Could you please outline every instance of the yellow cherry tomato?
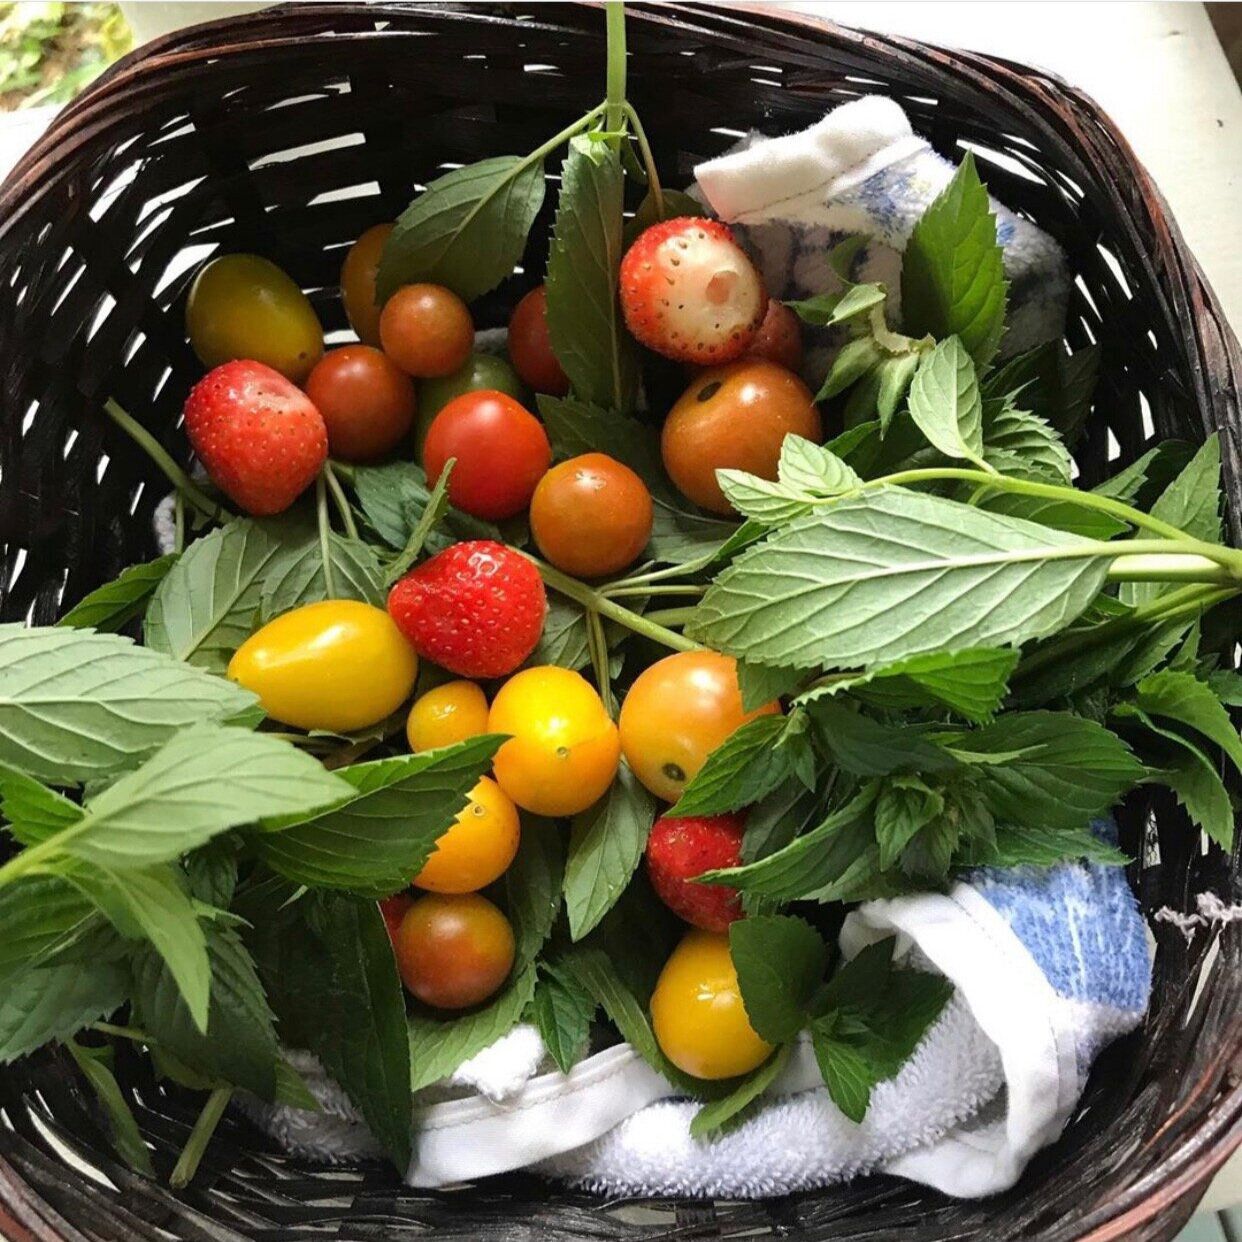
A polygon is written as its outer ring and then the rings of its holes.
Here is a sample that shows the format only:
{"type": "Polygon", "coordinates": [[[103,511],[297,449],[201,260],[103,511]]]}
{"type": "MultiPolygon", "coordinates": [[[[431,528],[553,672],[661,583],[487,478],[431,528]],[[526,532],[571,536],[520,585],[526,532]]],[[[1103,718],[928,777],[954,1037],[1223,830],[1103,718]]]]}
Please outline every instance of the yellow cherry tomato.
{"type": "Polygon", "coordinates": [[[336,600],[308,604],[277,617],[251,636],[236,652],[228,665],[227,676],[258,695],[263,710],[273,719],[298,728],[349,732],[371,726],[397,710],[413,691],[418,669],[417,655],[385,610],[358,601],[336,600]]]}
{"type": "Polygon", "coordinates": [[[477,891],[500,877],[513,861],[519,845],[520,827],[518,812],[512,801],[493,780],[483,776],[470,794],[468,803],[445,834],[438,838],[433,852],[413,882],[415,887],[434,892],[458,894],[477,891]]]}
{"type": "Polygon", "coordinates": [[[499,785],[520,807],[542,816],[566,816],[582,811],[598,800],[613,781],[619,764],[620,746],[617,727],[608,715],[598,694],[579,674],[560,667],[542,666],[521,671],[505,682],[494,699],[489,716],[488,732],[511,735],[495,755],[494,773],[499,785]]]}
{"type": "Polygon", "coordinates": [[[406,733],[411,750],[417,752],[455,744],[487,732],[489,709],[483,690],[476,684],[465,680],[454,680],[429,690],[414,702],[407,720],[406,733]]]}
{"type": "Polygon", "coordinates": [[[673,654],[650,666],[635,680],[624,701],[619,720],[622,750],[635,775],[654,795],[670,802],[675,802],[688,782],[699,772],[708,755],[742,725],[761,715],[781,712],[777,700],[748,713],[743,710],[734,657],[705,650],[673,654]]]}
{"type": "Polygon", "coordinates": [[[263,257],[249,254],[231,254],[213,259],[199,271],[190,289],[186,306],[186,325],[192,347],[201,362],[209,369],[235,359],[252,359],[269,365],[299,385],[323,356],[323,330],[314,309],[302,290],[283,270],[263,257]]]}
{"type": "Polygon", "coordinates": [[[753,1030],[744,1007],[727,935],[694,929],[686,935],[666,962],[652,995],[650,1005],[653,1030],[663,1052],[681,1071],[702,1079],[726,1079],[748,1073],[764,1062],[774,1049],[753,1030]]]}

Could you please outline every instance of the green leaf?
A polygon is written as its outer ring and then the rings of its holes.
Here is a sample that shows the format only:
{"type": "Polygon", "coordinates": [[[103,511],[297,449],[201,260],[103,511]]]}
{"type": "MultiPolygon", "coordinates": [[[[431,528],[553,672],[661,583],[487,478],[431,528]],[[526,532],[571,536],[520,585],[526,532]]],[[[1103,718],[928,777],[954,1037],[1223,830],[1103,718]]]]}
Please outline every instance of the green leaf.
{"type": "Polygon", "coordinates": [[[77,804],[23,773],[0,764],[0,814],[9,821],[8,830],[19,843],[29,846],[44,840],[81,818],[82,810],[77,804]]]}
{"type": "Polygon", "coordinates": [[[781,482],[792,488],[801,489],[813,495],[829,497],[844,494],[860,486],[862,480],[847,463],[828,449],[800,436],[789,434],[783,439],[778,464],[778,476],[781,482]]]}
{"type": "Polygon", "coordinates": [[[1078,439],[1088,416],[1099,366],[1100,350],[1098,345],[1089,345],[1068,356],[1061,341],[1051,341],[1008,359],[989,374],[984,383],[985,397],[1003,400],[1020,400],[1020,404],[1058,430],[1071,444],[1078,439]]]}
{"type": "Polygon", "coordinates": [[[787,717],[779,714],[763,715],[742,725],[709,754],[701,770],[684,788],[679,800],[669,813],[676,816],[710,815],[738,810],[764,798],[793,776],[800,752],[810,752],[805,713],[796,711],[787,717]]]}
{"type": "Polygon", "coordinates": [[[54,1040],[64,1040],[119,1007],[126,1000],[126,971],[117,963],[103,962],[86,969],[77,963],[48,966],[24,972],[0,991],[0,1065],[7,1064],[54,1040]]]}
{"type": "Polygon", "coordinates": [[[411,1089],[417,1092],[453,1073],[460,1065],[488,1047],[517,1024],[535,996],[536,971],[533,965],[526,965],[518,970],[511,983],[484,1007],[458,1018],[447,1020],[440,1016],[416,1015],[410,1018],[408,1034],[412,1072],[411,1089]]]}
{"type": "Polygon", "coordinates": [[[730,953],[737,972],[739,988],[750,1024],[762,1038],[776,1045],[790,1041],[808,1021],[808,1007],[827,970],[830,953],[819,933],[803,919],[785,915],[765,915],[735,921],[729,928],[730,953]]]}
{"type": "Polygon", "coordinates": [[[435,484],[428,496],[423,511],[413,526],[401,552],[387,568],[383,576],[383,584],[390,586],[400,579],[414,564],[423,551],[433,530],[444,519],[450,510],[448,491],[452,473],[456,465],[456,458],[449,458],[440,472],[435,484]]]}
{"type": "Polygon", "coordinates": [[[505,908],[515,934],[515,959],[519,967],[535,962],[550,934],[560,908],[564,863],[560,834],[554,822],[528,815],[524,819],[519,850],[501,881],[505,908]]]}
{"type": "Polygon", "coordinates": [[[1140,681],[1136,689],[1136,704],[1149,714],[1174,720],[1206,736],[1222,748],[1238,768],[1242,770],[1242,740],[1227,711],[1210,686],[1189,673],[1166,670],[1155,673],[1140,681]]]}
{"type": "Polygon", "coordinates": [[[686,631],[707,646],[761,664],[814,668],[858,667],[948,648],[1012,646],[1061,630],[1089,604],[1102,585],[1109,560],[1070,535],[942,499],[894,488],[847,498],[779,530],[739,556],[710,586],[686,631]]]}
{"type": "Polygon", "coordinates": [[[316,888],[344,889],[364,896],[383,897],[406,887],[433,851],[437,839],[449,830],[480,776],[485,773],[503,738],[484,734],[449,747],[365,763],[337,770],[344,793],[333,805],[312,816],[283,815],[264,824],[265,831],[251,838],[269,866],[289,879],[316,888]]]}
{"type": "Polygon", "coordinates": [[[159,747],[179,730],[201,721],[225,720],[253,705],[255,697],[234,684],[179,663],[122,637],[72,629],[27,627],[0,624],[0,762],[43,780],[63,784],[96,779],[130,766],[159,747]]]}
{"type": "Polygon", "coordinates": [[[249,1090],[264,1100],[273,1100],[276,1092],[277,1043],[274,1020],[252,959],[233,928],[212,921],[204,928],[212,978],[206,1032],[198,1028],[166,963],[154,951],[139,952],[133,960],[133,1003],[138,1024],[168,1053],[212,1079],[249,1090]]]}
{"type": "Polygon", "coordinates": [[[986,509],[1058,529],[1087,539],[1108,540],[1129,530],[1127,524],[1105,513],[1065,500],[1056,500],[999,492],[982,497],[979,503],[986,509]]]}
{"type": "Polygon", "coordinates": [[[330,598],[326,582],[322,548],[318,531],[312,527],[290,527],[288,539],[269,563],[263,580],[259,602],[259,619],[264,623],[297,607],[331,598],[357,600],[382,608],[385,596],[378,558],[370,545],[329,532],[328,545],[334,591],[330,598]]]}
{"type": "Polygon", "coordinates": [[[871,283],[867,284],[852,284],[839,292],[821,293],[804,300],[791,300],[784,303],[804,322],[819,327],[830,326],[846,322],[868,312],[884,303],[887,295],[883,285],[871,283]]]}
{"type": "Polygon", "coordinates": [[[1005,826],[996,831],[995,845],[979,860],[993,866],[1007,868],[1022,866],[1048,867],[1066,861],[1084,860],[1107,865],[1120,865],[1130,861],[1128,856],[1096,835],[1088,828],[1071,828],[1033,827],[1029,826],[1005,826]]]}
{"type": "Polygon", "coordinates": [[[930,443],[942,453],[951,458],[966,459],[983,466],[982,403],[971,357],[957,336],[952,336],[939,344],[921,360],[910,387],[909,408],[911,417],[930,443]]]}
{"type": "Polygon", "coordinates": [[[1231,669],[1220,669],[1209,674],[1207,680],[1209,687],[1214,695],[1226,706],[1238,707],[1242,706],[1242,675],[1231,669]]]}
{"type": "Polygon", "coordinates": [[[185,866],[191,894],[197,901],[226,910],[230,907],[238,878],[238,856],[234,839],[218,837],[187,856],[185,866]]]}
{"type": "Polygon", "coordinates": [[[763,1064],[746,1076],[727,1096],[704,1104],[690,1121],[690,1137],[698,1141],[708,1141],[727,1134],[752,1116],[768,1088],[778,1079],[788,1063],[792,1045],[786,1044],[776,1049],[763,1064]]]}
{"type": "Polygon", "coordinates": [[[0,994],[20,972],[47,962],[58,950],[78,942],[99,920],[88,900],[63,877],[52,875],[29,875],[0,887],[0,926],[5,930],[0,939],[0,994]]]}
{"type": "Polygon", "coordinates": [[[737,676],[744,711],[751,712],[791,693],[805,681],[805,672],[798,670],[749,664],[744,661],[738,661],[736,666],[737,676]]]}
{"type": "Polygon", "coordinates": [[[572,939],[578,940],[595,928],[625,889],[641,859],[656,812],[654,799],[636,779],[628,765],[622,761],[615,781],[604,798],[573,820],[565,875],[565,899],[572,939]]]}
{"type": "Polygon", "coordinates": [[[1144,768],[1123,741],[1098,723],[1064,712],[1037,711],[1004,713],[992,723],[969,733],[961,744],[976,757],[992,755],[998,761],[984,770],[987,802],[1001,825],[1071,829],[1082,828],[1091,817],[1106,811],[1144,775],[1144,768]]]}
{"type": "Polygon", "coordinates": [[[142,613],[147,601],[178,560],[180,553],[169,553],[154,560],[128,567],[116,578],[88,594],[56,622],[57,626],[92,629],[101,632],[115,632],[142,613]]]}
{"type": "Polygon", "coordinates": [[[402,285],[423,281],[447,286],[468,303],[491,290],[512,272],[524,253],[527,237],[544,199],[545,185],[542,161],[531,157],[499,156],[455,169],[430,182],[401,215],[385,246],[376,279],[378,305],[383,303],[402,285]]]}
{"type": "Polygon", "coordinates": [[[585,611],[580,604],[553,593],[548,596],[546,618],[539,642],[526,663],[530,668],[551,665],[576,670],[586,667],[591,660],[585,611]]]}
{"type": "Polygon", "coordinates": [[[895,776],[881,788],[875,807],[875,835],[880,848],[880,865],[884,870],[893,866],[913,839],[928,825],[940,817],[944,810],[944,797],[917,778],[909,776],[895,776]]]}
{"type": "Polygon", "coordinates": [[[725,497],[737,512],[743,516],[768,526],[782,525],[813,510],[817,498],[780,482],[767,480],[740,470],[723,468],[716,471],[717,481],[725,497]]]}
{"type": "Polygon", "coordinates": [[[816,403],[827,400],[841,393],[881,363],[888,356],[873,336],[866,335],[847,342],[841,349],[834,360],[815,398],[816,403]]]}
{"type": "Polygon", "coordinates": [[[592,143],[582,136],[570,140],[569,152],[562,169],[561,188],[547,268],[547,325],[552,348],[578,398],[619,411],[630,411],[634,406],[638,384],[637,348],[623,325],[618,296],[618,274],[622,251],[624,176],[617,151],[608,143],[592,143]]]}
{"type": "Polygon", "coordinates": [[[811,1024],[812,1045],[819,1069],[832,1100],[846,1117],[856,1123],[861,1123],[866,1114],[875,1080],[872,1069],[863,1053],[851,1045],[833,1038],[831,1024],[818,1020],[811,1024]]]}
{"type": "Polygon", "coordinates": [[[276,737],[213,725],[201,725],[179,732],[137,770],[126,774],[85,804],[84,815],[43,844],[91,863],[127,868],[172,860],[221,833],[269,814],[313,809],[349,793],[348,786],[305,753],[276,737]]]}
{"type": "Polygon", "coordinates": [[[562,1073],[568,1074],[573,1067],[585,1054],[588,1047],[590,1026],[597,1008],[596,1002],[572,974],[555,963],[540,964],[539,977],[531,1007],[531,1016],[550,1055],[562,1073]]]}
{"type": "Polygon", "coordinates": [[[1162,491],[1190,461],[1195,452],[1194,446],[1180,440],[1166,440],[1144,453],[1134,462],[1092,489],[1095,494],[1109,497],[1131,504],[1142,504],[1146,494],[1153,490],[1162,491]]]}
{"type": "Polygon", "coordinates": [[[386,928],[376,904],[332,893],[312,892],[282,910],[263,909],[263,920],[253,929],[251,946],[271,1004],[277,1015],[282,1041],[311,1050],[358,1108],[370,1128],[402,1173],[408,1168],[411,1148],[411,1067],[404,995],[386,928]]]}
{"type": "Polygon", "coordinates": [[[1234,831],[1234,815],[1230,797],[1216,769],[1197,747],[1186,744],[1187,755],[1177,764],[1153,772],[1152,779],[1171,788],[1194,823],[1226,851],[1232,850],[1234,831]]]}
{"type": "Polygon", "coordinates": [[[807,706],[823,741],[837,763],[846,772],[863,776],[889,775],[899,771],[939,772],[953,770],[959,762],[944,749],[922,738],[910,727],[884,724],[831,699],[818,699],[807,706]]]}
{"type": "Polygon", "coordinates": [[[882,433],[888,429],[909,389],[920,364],[922,354],[914,350],[885,359],[874,371],[878,381],[876,396],[876,407],[882,433]]]}
{"type": "Polygon", "coordinates": [[[115,1150],[130,1168],[142,1176],[152,1179],[156,1177],[150,1155],[133,1114],[109,1065],[112,1050],[108,1048],[83,1047],[72,1039],[64,1040],[65,1046],[95,1093],[97,1099],[104,1112],[110,1139],[115,1150]]]}
{"type": "MultiPolygon", "coordinates": [[[[404,550],[415,528],[424,520],[431,502],[431,493],[422,468],[409,461],[397,461],[380,466],[359,466],[354,469],[353,486],[364,516],[379,537],[395,551],[404,550]]],[[[426,547],[433,552],[441,550],[456,540],[483,538],[500,539],[500,532],[496,526],[449,506],[442,517],[447,534],[432,529],[426,540],[426,547]]]]}
{"type": "Polygon", "coordinates": [[[810,511],[819,500],[844,494],[857,488],[862,482],[851,467],[829,450],[801,437],[790,434],[783,442],[778,470],[779,481],[775,482],[739,470],[723,469],[717,471],[717,479],[726,497],[739,513],[770,525],[781,524],[810,511]]]}
{"type": "Polygon", "coordinates": [[[158,866],[143,870],[114,871],[105,865],[75,866],[66,877],[103,912],[122,937],[136,941],[148,941],[167,968],[187,1006],[191,1020],[201,1030],[205,1030],[208,1022],[211,970],[204,931],[178,872],[172,866],[158,866]]]}
{"type": "Polygon", "coordinates": [[[1003,267],[1003,253],[996,237],[996,224],[986,191],[978,176],[972,154],[968,152],[948,186],[929,206],[913,230],[902,259],[902,311],[904,331],[914,336],[929,334],[939,341],[957,335],[978,366],[983,367],[995,356],[1004,328],[1007,288],[1003,267]]]}
{"type": "MultiPolygon", "coordinates": [[[[985,460],[1003,474],[1069,485],[1071,478],[1071,460],[1069,452],[1057,431],[1043,419],[1025,410],[1004,405],[987,420],[984,432],[985,460]],[[1017,469],[1013,465],[1011,459],[1016,459],[1017,469]]],[[[1096,518],[1109,515],[1096,514],[1096,518]]]]}
{"type": "Polygon", "coordinates": [[[282,549],[279,541],[261,524],[248,519],[239,519],[213,531],[191,544],[158,586],[148,608],[144,624],[145,646],[212,672],[223,674],[233,653],[256,628],[264,579],[282,549]]]}

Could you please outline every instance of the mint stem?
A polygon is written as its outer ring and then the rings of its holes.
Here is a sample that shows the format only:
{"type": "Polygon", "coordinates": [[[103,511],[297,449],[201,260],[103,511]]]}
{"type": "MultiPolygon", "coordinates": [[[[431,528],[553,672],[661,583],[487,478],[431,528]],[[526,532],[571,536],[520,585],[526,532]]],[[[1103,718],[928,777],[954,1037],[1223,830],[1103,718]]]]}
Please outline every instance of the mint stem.
{"type": "Polygon", "coordinates": [[[606,96],[606,112],[605,127],[610,132],[620,131],[626,100],[626,37],[624,4],[619,0],[608,0],[606,7],[607,57],[606,96]]]}
{"type": "Polygon", "coordinates": [[[325,480],[325,473],[321,472],[316,481],[316,509],[321,557],[323,568],[326,599],[333,599],[336,595],[329,537],[331,532],[330,520],[327,509],[327,486],[325,480]]]}
{"type": "Polygon", "coordinates": [[[337,476],[337,468],[331,460],[324,463],[323,473],[342,522],[346,535],[353,540],[358,540],[359,535],[351,507],[337,476]]]}
{"type": "Polygon", "coordinates": [[[630,103],[625,102],[624,111],[634,130],[648,179],[649,190],[655,201],[657,217],[661,221],[665,219],[665,207],[663,193],[654,156],[637,112],[630,103]]]}
{"type": "Polygon", "coordinates": [[[206,1149],[233,1094],[233,1087],[223,1086],[213,1090],[199,1115],[179,1159],[170,1176],[169,1183],[173,1189],[182,1189],[193,1180],[206,1149]]]}

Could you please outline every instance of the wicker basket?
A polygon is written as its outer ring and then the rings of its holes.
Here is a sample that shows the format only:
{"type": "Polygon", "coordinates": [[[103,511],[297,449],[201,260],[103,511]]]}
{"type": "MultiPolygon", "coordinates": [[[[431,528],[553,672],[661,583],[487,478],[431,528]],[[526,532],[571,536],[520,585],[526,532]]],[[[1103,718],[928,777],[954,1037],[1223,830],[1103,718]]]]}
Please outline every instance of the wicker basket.
{"type": "MultiPolygon", "coordinates": [[[[214,249],[268,254],[307,288],[329,333],[347,334],[334,283],[345,247],[368,225],[392,218],[443,164],[526,150],[598,100],[603,62],[603,18],[589,5],[299,5],[193,29],[156,42],[116,66],[63,113],[0,189],[0,618],[43,621],[127,564],[151,556],[150,512],[164,488],[151,463],[100,414],[113,395],[181,458],[187,450],[176,416],[199,367],[183,337],[182,301],[193,266],[214,249]]],[[[381,1165],[328,1170],[285,1155],[241,1121],[225,1121],[192,1187],[179,1195],[133,1175],[112,1156],[97,1111],[62,1058],[45,1052],[0,1074],[0,1236],[27,1240],[209,1239],[213,1242],[291,1242],[295,1239],[768,1237],[901,1240],[1168,1239],[1242,1135],[1242,924],[1200,930],[1189,944],[1174,926],[1153,922],[1158,948],[1153,1009],[1143,1029],[1103,1056],[1065,1138],[1035,1161],[1017,1189],[986,1203],[957,1203],[886,1177],[774,1202],[607,1204],[516,1175],[452,1194],[409,1192],[381,1165]]],[[[972,146],[993,192],[1058,237],[1077,275],[1069,340],[1102,342],[1104,365],[1093,418],[1076,460],[1088,482],[1138,455],[1152,438],[1222,432],[1233,539],[1242,534],[1242,465],[1237,387],[1242,355],[1162,199],[1122,138],[1088,98],[1025,67],[746,8],[659,6],[630,14],[631,88],[669,181],[688,180],[693,164],[726,148],[744,128],[789,131],[861,92],[890,92],[945,155],[972,146]]],[[[1123,844],[1141,859],[1132,876],[1146,909],[1188,910],[1204,888],[1238,900],[1238,859],[1204,852],[1173,804],[1136,798],[1125,810],[1123,844]]],[[[119,1067],[161,1174],[167,1174],[198,1110],[194,1097],[156,1084],[138,1059],[119,1067]]],[[[525,267],[476,308],[481,325],[499,323],[544,263],[550,201],[525,267]]]]}

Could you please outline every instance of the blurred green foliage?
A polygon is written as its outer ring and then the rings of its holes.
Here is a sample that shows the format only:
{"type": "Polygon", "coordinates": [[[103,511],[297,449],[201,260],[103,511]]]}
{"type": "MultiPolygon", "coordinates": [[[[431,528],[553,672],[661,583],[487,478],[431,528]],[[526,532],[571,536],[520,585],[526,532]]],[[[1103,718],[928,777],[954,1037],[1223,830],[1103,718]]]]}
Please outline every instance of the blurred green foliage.
{"type": "Polygon", "coordinates": [[[25,0],[17,3],[0,3],[0,110],[64,103],[78,93],[83,87],[132,46],[132,35],[117,3],[45,3],[25,0]]]}

